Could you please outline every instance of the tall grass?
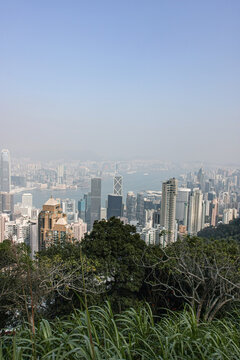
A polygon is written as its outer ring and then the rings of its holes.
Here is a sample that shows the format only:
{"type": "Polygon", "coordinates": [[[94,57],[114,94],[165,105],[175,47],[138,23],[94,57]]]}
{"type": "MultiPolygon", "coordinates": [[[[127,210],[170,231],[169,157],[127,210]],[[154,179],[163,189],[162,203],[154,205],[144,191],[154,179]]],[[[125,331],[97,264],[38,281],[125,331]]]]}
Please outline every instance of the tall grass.
{"type": "Polygon", "coordinates": [[[240,359],[240,313],[236,313],[233,317],[229,317],[224,320],[216,320],[211,323],[202,323],[198,324],[194,312],[190,310],[186,310],[180,313],[170,313],[160,319],[154,319],[150,307],[147,305],[138,310],[131,309],[115,316],[108,302],[104,307],[91,307],[88,312],[84,311],[77,311],[66,320],[57,320],[50,322],[43,320],[36,326],[35,339],[32,338],[31,328],[27,324],[17,331],[15,335],[1,337],[0,359],[24,360],[29,359],[48,359],[54,360],[69,359],[104,360],[108,359],[145,360],[163,359],[168,360],[199,360],[240,359]],[[89,325],[91,329],[91,342],[89,335],[89,325]],[[35,348],[33,352],[33,340],[35,348]]]}

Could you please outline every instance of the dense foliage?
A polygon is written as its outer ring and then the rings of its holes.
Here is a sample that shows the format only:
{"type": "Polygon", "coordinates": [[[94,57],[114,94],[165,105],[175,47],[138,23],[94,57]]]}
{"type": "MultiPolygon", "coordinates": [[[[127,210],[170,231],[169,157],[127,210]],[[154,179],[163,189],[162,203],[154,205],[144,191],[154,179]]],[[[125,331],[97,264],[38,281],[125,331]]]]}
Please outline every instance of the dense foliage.
{"type": "Polygon", "coordinates": [[[240,355],[238,334],[240,315],[238,308],[240,299],[240,243],[237,239],[238,219],[223,229],[227,235],[224,239],[218,228],[209,230],[215,237],[211,235],[204,237],[187,237],[163,248],[159,246],[146,246],[133,226],[124,225],[120,220],[113,218],[108,221],[95,222],[92,233],[86,235],[82,243],[63,243],[51,247],[39,253],[34,261],[30,259],[28,248],[24,245],[17,245],[9,241],[4,241],[0,246],[0,325],[2,330],[0,359],[137,359],[239,359],[240,355]],[[6,329],[10,330],[10,335],[5,334],[6,329]],[[228,315],[235,309],[234,315],[228,315]]]}
{"type": "Polygon", "coordinates": [[[89,312],[77,311],[70,317],[64,320],[58,320],[51,322],[42,319],[37,328],[34,337],[26,324],[18,330],[15,336],[1,336],[1,358],[18,360],[35,359],[49,360],[56,359],[102,360],[109,359],[122,360],[152,360],[156,359],[171,360],[181,359],[188,360],[227,360],[240,358],[240,339],[239,335],[240,327],[240,315],[237,311],[234,315],[223,320],[216,320],[211,323],[198,323],[194,312],[189,310],[178,313],[170,313],[158,319],[153,317],[150,307],[146,305],[137,310],[132,308],[120,314],[114,315],[110,306],[108,305],[90,308],[89,312]]]}
{"type": "Polygon", "coordinates": [[[208,240],[195,237],[187,237],[183,240],[179,240],[154,254],[155,261],[150,265],[151,272],[145,281],[151,284],[155,292],[159,292],[164,293],[166,298],[171,298],[177,308],[182,308],[185,303],[188,303],[196,312],[198,319],[204,318],[205,321],[211,321],[226,305],[235,303],[240,301],[240,244],[231,240],[226,241],[208,240]]]}
{"type": "Polygon", "coordinates": [[[29,282],[32,271],[32,263],[29,256],[29,249],[23,244],[16,246],[11,241],[7,240],[0,244],[0,327],[4,327],[8,319],[11,319],[12,323],[14,323],[16,315],[16,303],[19,314],[25,311],[25,296],[29,289],[29,282]]]}
{"type": "Polygon", "coordinates": [[[235,219],[228,224],[220,224],[216,227],[208,227],[200,231],[198,234],[199,237],[211,239],[230,239],[238,241],[240,241],[240,218],[236,219],[235,219]]]}
{"type": "Polygon", "coordinates": [[[140,266],[140,260],[146,247],[145,243],[136,232],[135,227],[128,225],[123,225],[120,219],[112,218],[108,221],[103,220],[95,224],[92,232],[86,236],[82,243],[83,253],[96,264],[96,270],[105,285],[105,293],[114,305],[115,309],[120,311],[127,306],[132,305],[135,300],[139,299],[139,291],[143,283],[145,274],[144,267],[140,266]]]}

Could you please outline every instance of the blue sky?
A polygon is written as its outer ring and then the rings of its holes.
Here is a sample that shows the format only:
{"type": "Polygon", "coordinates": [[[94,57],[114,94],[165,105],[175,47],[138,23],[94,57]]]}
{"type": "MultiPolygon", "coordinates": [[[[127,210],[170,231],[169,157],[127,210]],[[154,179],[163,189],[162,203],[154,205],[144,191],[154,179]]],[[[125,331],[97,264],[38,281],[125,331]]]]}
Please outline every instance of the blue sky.
{"type": "Polygon", "coordinates": [[[0,140],[3,146],[9,148],[14,154],[50,157],[62,156],[69,157],[133,158],[140,157],[181,161],[238,161],[240,144],[240,0],[203,0],[199,1],[175,0],[79,1],[12,1],[0,1],[0,119],[1,127],[0,140]]]}

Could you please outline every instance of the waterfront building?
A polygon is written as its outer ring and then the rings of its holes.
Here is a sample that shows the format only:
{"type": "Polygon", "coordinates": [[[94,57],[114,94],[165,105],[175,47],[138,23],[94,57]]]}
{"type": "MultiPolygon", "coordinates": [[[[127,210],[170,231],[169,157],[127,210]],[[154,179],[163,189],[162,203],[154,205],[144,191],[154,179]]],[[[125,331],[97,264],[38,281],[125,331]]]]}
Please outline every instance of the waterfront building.
{"type": "Polygon", "coordinates": [[[26,187],[26,177],[22,176],[18,176],[14,175],[15,176],[11,176],[11,185],[18,187],[26,187]]]}
{"type": "Polygon", "coordinates": [[[24,208],[28,208],[26,207],[32,208],[32,194],[30,193],[24,193],[22,196],[22,207],[24,208]]]}
{"type": "Polygon", "coordinates": [[[7,192],[4,192],[0,193],[0,212],[6,213],[10,215],[12,215],[14,211],[14,198],[12,193],[7,192]]]}
{"type": "Polygon", "coordinates": [[[64,184],[64,180],[65,180],[64,178],[65,174],[64,165],[60,164],[62,165],[58,165],[57,172],[57,183],[60,185],[64,184]]]}
{"type": "Polygon", "coordinates": [[[115,174],[113,181],[113,194],[119,196],[123,196],[123,179],[121,175],[117,174],[115,174]]]}
{"type": "Polygon", "coordinates": [[[107,215],[107,219],[109,219],[112,217],[118,217],[118,218],[122,217],[123,210],[122,197],[123,196],[120,196],[112,194],[113,195],[108,195],[108,200],[107,215]]]}
{"type": "Polygon", "coordinates": [[[3,192],[9,193],[11,190],[11,167],[10,154],[9,150],[4,149],[1,151],[0,166],[0,184],[1,188],[0,190],[3,192]]]}

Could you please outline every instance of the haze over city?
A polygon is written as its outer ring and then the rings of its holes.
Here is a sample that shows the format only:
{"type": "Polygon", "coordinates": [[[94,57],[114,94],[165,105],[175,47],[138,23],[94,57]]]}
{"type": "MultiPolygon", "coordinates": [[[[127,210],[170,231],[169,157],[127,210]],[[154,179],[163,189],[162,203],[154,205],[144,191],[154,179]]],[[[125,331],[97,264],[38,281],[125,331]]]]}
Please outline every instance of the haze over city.
{"type": "Polygon", "coordinates": [[[125,159],[140,158],[176,161],[205,161],[221,163],[239,163],[239,139],[240,123],[239,119],[240,67],[239,23],[240,2],[236,0],[229,2],[220,0],[206,1],[95,1],[91,2],[77,1],[64,2],[55,0],[38,2],[24,1],[2,1],[0,5],[0,64],[0,120],[1,128],[0,137],[1,147],[9,149],[14,157],[25,156],[37,159],[125,159]]]}
{"type": "Polygon", "coordinates": [[[240,360],[240,138],[240,0],[40,0],[2,0],[0,4],[0,359],[139,360],[215,360],[240,360]]]}

